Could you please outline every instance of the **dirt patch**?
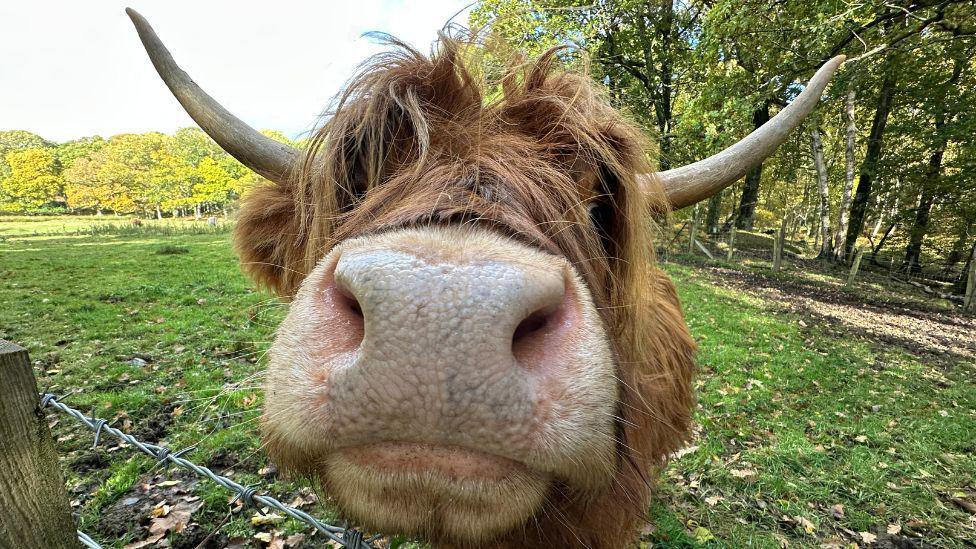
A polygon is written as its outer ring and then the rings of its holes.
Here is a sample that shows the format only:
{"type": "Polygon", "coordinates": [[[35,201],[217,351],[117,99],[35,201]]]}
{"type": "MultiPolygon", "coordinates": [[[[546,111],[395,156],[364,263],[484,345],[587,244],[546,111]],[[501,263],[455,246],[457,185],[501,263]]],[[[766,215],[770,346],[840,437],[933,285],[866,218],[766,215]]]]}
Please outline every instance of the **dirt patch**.
{"type": "Polygon", "coordinates": [[[725,285],[772,302],[782,309],[812,317],[812,323],[835,326],[884,343],[897,346],[912,354],[949,362],[960,360],[976,361],[976,318],[961,313],[937,309],[925,304],[915,304],[902,300],[884,300],[867,298],[847,291],[841,286],[770,277],[759,273],[739,271],[718,267],[710,267],[706,270],[725,285]]]}
{"type": "Polygon", "coordinates": [[[165,403],[160,406],[152,415],[133,429],[132,434],[136,439],[153,444],[157,443],[164,437],[169,426],[173,421],[173,411],[177,405],[170,403],[165,403]]]}
{"type": "Polygon", "coordinates": [[[145,475],[126,493],[116,501],[102,510],[99,517],[98,532],[119,538],[138,533],[146,529],[154,517],[162,516],[159,503],[169,503],[192,498],[193,490],[198,481],[192,474],[182,471],[175,471],[166,475],[145,475]]]}
{"type": "Polygon", "coordinates": [[[71,460],[68,466],[73,470],[82,473],[103,469],[108,467],[111,464],[100,449],[96,448],[83,451],[71,460]]]}

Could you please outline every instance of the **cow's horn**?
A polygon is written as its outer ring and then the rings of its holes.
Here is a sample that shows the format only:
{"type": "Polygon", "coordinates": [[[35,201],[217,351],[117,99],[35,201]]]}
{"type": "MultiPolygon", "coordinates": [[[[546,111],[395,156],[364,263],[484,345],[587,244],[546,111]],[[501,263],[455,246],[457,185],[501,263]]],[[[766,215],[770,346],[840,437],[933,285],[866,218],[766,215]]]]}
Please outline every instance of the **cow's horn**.
{"type": "Polygon", "coordinates": [[[820,68],[797,98],[770,120],[730,147],[710,157],[691,164],[654,174],[663,184],[668,199],[675,210],[694,204],[711,196],[739,179],[773,153],[776,149],[816,106],[824,89],[837,69],[845,61],[845,56],[841,55],[828,61],[820,68]]]}
{"type": "Polygon", "coordinates": [[[167,49],[144,17],[131,8],[126,8],[126,12],[134,24],[141,40],[156,70],[174,95],[194,121],[228,153],[252,170],[272,181],[282,182],[288,177],[299,155],[298,149],[278,142],[260,133],[233,115],[199,87],[177,64],[167,49]]]}

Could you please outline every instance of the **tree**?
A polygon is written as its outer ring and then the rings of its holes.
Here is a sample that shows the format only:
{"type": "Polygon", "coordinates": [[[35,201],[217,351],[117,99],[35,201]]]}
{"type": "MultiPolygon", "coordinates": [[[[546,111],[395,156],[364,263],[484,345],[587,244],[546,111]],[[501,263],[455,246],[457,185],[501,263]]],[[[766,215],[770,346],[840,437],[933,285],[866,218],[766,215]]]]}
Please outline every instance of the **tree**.
{"type": "Polygon", "coordinates": [[[815,128],[811,132],[811,143],[817,179],[820,213],[820,249],[817,257],[828,260],[832,255],[832,245],[830,233],[829,194],[827,182],[828,176],[827,169],[824,160],[824,151],[819,130],[815,128]]]}
{"type": "Polygon", "coordinates": [[[843,240],[847,230],[854,178],[856,160],[855,155],[857,132],[855,120],[856,102],[855,103],[856,93],[853,85],[845,97],[844,113],[846,122],[845,143],[845,175],[841,201],[838,210],[838,217],[832,252],[833,256],[843,259],[843,240]]]}
{"type": "Polygon", "coordinates": [[[921,270],[920,260],[923,241],[929,227],[932,206],[939,191],[942,166],[947,146],[951,139],[951,133],[947,128],[947,124],[951,124],[954,114],[947,107],[947,97],[950,91],[954,92],[964,69],[973,57],[973,49],[964,50],[958,41],[952,44],[956,50],[953,61],[951,74],[941,87],[936,88],[935,99],[932,104],[934,111],[933,121],[934,131],[931,150],[922,181],[922,189],[903,264],[903,268],[911,273],[921,270]]]}
{"type": "Polygon", "coordinates": [[[47,148],[27,148],[9,152],[6,156],[6,162],[10,170],[10,175],[0,184],[3,194],[13,201],[28,209],[38,207],[50,202],[63,198],[63,183],[54,154],[47,148]]]}
{"type": "Polygon", "coordinates": [[[876,176],[879,163],[881,159],[883,138],[888,119],[892,109],[892,104],[896,89],[896,79],[895,64],[889,56],[889,60],[885,65],[884,74],[877,100],[877,105],[867,143],[867,151],[864,159],[861,164],[856,193],[851,203],[850,216],[845,242],[843,257],[849,257],[863,228],[867,207],[872,195],[872,185],[876,176]]]}
{"type": "Polygon", "coordinates": [[[39,136],[30,132],[22,130],[9,130],[7,131],[0,131],[0,182],[10,176],[10,166],[6,159],[7,154],[11,151],[32,148],[45,148],[51,146],[50,142],[39,136]]]}

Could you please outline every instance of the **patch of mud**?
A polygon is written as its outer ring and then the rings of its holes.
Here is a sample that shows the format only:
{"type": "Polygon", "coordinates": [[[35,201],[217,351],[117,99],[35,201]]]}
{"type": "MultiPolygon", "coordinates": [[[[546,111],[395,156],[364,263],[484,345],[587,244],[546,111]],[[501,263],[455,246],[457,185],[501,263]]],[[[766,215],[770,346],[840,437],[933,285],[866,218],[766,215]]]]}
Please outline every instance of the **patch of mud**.
{"type": "Polygon", "coordinates": [[[110,465],[110,461],[105,457],[104,452],[98,448],[94,449],[90,449],[79,454],[67,465],[73,470],[82,473],[99,470],[106,468],[110,465]]]}
{"type": "Polygon", "coordinates": [[[174,471],[165,475],[144,475],[133,487],[116,501],[102,510],[99,516],[98,530],[101,534],[121,538],[127,535],[140,532],[146,528],[153,517],[153,509],[161,502],[175,501],[191,494],[198,481],[190,472],[174,471]]]}
{"type": "Polygon", "coordinates": [[[223,471],[235,467],[240,461],[236,453],[222,448],[214,452],[212,456],[206,462],[207,467],[215,471],[223,471]]]}
{"type": "Polygon", "coordinates": [[[131,434],[140,441],[155,444],[159,442],[165,435],[168,428],[173,421],[173,412],[177,405],[170,403],[164,403],[152,415],[145,420],[138,423],[138,426],[134,427],[131,434]]]}

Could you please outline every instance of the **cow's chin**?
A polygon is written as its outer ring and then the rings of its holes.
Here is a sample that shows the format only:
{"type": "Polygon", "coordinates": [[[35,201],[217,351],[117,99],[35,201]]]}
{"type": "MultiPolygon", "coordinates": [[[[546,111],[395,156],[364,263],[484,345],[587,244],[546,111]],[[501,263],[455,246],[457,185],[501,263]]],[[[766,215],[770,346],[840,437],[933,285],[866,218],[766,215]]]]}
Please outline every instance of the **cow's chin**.
{"type": "Polygon", "coordinates": [[[430,539],[466,543],[485,542],[523,524],[544,504],[550,483],[548,476],[514,460],[454,446],[440,446],[412,443],[381,443],[346,448],[334,452],[325,460],[320,473],[325,487],[348,516],[372,530],[400,532],[430,539]]]}

